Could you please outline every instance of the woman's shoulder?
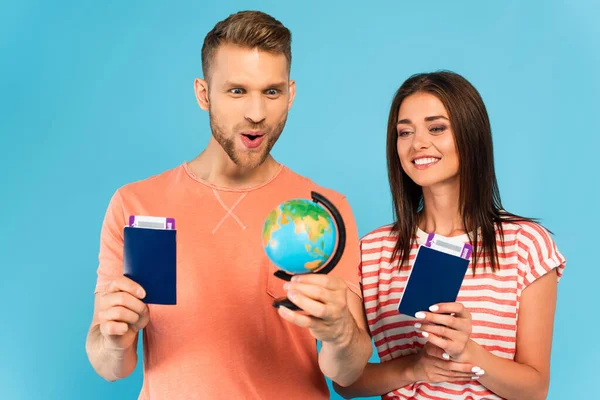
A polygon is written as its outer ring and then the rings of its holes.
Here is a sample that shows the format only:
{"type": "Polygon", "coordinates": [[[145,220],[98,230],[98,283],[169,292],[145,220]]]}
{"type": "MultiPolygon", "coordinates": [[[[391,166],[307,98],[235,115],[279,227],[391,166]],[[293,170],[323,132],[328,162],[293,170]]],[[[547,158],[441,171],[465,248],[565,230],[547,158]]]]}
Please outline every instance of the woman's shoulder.
{"type": "Polygon", "coordinates": [[[558,279],[560,279],[566,264],[566,259],[563,254],[559,251],[550,231],[537,222],[529,220],[517,221],[503,222],[502,226],[505,236],[512,235],[516,243],[517,247],[519,261],[518,265],[524,274],[524,282],[526,286],[555,268],[558,279]]]}
{"type": "Polygon", "coordinates": [[[501,222],[502,232],[503,236],[514,236],[517,241],[521,243],[537,243],[552,247],[553,245],[553,240],[549,231],[543,225],[531,220],[509,220],[501,222]]]}
{"type": "Polygon", "coordinates": [[[521,256],[528,264],[537,264],[557,266],[565,264],[566,260],[564,256],[559,251],[550,231],[539,223],[529,220],[517,221],[503,222],[502,224],[504,239],[507,240],[507,236],[511,236],[517,246],[521,256]]]}
{"type": "Polygon", "coordinates": [[[394,230],[394,223],[381,226],[375,229],[363,236],[360,240],[362,244],[382,244],[389,241],[396,243],[397,234],[394,230]]]}

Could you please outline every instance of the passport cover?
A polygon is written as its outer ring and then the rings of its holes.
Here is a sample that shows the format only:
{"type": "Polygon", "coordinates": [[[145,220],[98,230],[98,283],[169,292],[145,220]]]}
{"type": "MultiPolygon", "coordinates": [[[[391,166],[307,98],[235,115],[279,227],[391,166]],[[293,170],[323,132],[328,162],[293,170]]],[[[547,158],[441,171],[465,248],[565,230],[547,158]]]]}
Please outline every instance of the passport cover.
{"type": "Polygon", "coordinates": [[[398,307],[400,313],[414,317],[417,311],[429,311],[429,307],[435,304],[449,302],[455,302],[469,264],[469,260],[424,246],[420,246],[408,281],[398,307]]]}
{"type": "Polygon", "coordinates": [[[144,228],[124,227],[124,275],[141,285],[147,293],[143,301],[148,304],[157,304],[172,305],[176,304],[176,230],[168,230],[144,228]]]}

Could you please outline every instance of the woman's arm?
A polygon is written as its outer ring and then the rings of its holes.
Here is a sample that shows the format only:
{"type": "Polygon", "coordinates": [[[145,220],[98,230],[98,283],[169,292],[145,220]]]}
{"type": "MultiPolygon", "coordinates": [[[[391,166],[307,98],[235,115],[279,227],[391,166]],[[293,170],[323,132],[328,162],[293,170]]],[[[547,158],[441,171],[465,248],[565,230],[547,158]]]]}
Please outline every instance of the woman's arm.
{"type": "Polygon", "coordinates": [[[524,290],[521,296],[518,316],[516,354],[514,361],[501,358],[494,355],[472,341],[471,361],[482,367],[486,372],[480,379],[481,383],[496,394],[507,399],[546,399],[549,385],[550,367],[550,361],[553,327],[557,294],[557,277],[555,269],[533,283],[524,290]]]}
{"type": "Polygon", "coordinates": [[[486,387],[498,395],[509,400],[523,399],[532,400],[546,398],[549,385],[550,356],[554,318],[557,294],[557,277],[556,270],[552,270],[528,286],[521,294],[518,316],[516,344],[517,351],[514,361],[495,356],[484,348],[470,339],[465,343],[463,339],[471,333],[470,314],[465,311],[465,318],[461,316],[456,306],[463,307],[458,303],[440,304],[435,313],[425,313],[421,330],[428,332],[428,341],[439,347],[455,361],[466,362],[479,366],[484,370],[479,381],[486,387]],[[456,312],[456,317],[441,314],[456,312]]]}
{"type": "Polygon", "coordinates": [[[472,380],[480,377],[473,372],[480,370],[470,363],[463,363],[441,359],[440,349],[427,342],[419,353],[408,355],[382,363],[368,364],[360,378],[350,386],[344,387],[334,384],[335,391],[346,398],[373,396],[380,396],[419,381],[433,383],[472,380]],[[435,355],[439,353],[439,358],[435,355]]]}
{"type": "Polygon", "coordinates": [[[417,355],[416,354],[380,363],[369,363],[365,368],[360,378],[350,386],[343,387],[333,383],[335,391],[343,397],[348,399],[358,397],[380,396],[412,383],[416,381],[413,375],[411,365],[414,361],[417,355]]]}

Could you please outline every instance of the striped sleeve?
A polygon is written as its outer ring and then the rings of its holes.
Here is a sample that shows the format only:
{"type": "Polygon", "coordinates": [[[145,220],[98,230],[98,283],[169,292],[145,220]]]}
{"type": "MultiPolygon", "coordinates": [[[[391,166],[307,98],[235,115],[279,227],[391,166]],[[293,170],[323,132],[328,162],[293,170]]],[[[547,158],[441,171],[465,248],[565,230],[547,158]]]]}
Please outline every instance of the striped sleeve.
{"type": "Polygon", "coordinates": [[[559,252],[554,241],[547,230],[535,223],[523,223],[519,232],[519,267],[524,278],[524,286],[526,287],[547,273],[555,269],[559,280],[562,276],[566,261],[565,257],[559,252]]]}
{"type": "Polygon", "coordinates": [[[358,265],[358,271],[359,283],[362,293],[363,278],[363,274],[362,270],[363,268],[362,255],[363,251],[363,247],[362,238],[359,242],[360,257],[358,265]]]}

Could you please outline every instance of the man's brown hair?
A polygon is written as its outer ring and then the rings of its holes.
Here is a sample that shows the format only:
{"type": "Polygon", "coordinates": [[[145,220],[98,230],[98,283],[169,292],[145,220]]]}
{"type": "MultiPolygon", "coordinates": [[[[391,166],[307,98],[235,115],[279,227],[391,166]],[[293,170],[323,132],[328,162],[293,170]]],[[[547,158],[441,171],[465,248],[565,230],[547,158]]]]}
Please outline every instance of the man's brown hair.
{"type": "Polygon", "coordinates": [[[202,66],[204,77],[207,81],[212,60],[216,51],[221,44],[229,43],[253,49],[257,48],[264,51],[279,54],[284,54],[288,62],[288,71],[291,66],[291,32],[279,21],[267,14],[259,11],[241,11],[228,17],[222,21],[218,22],[212,30],[206,35],[202,49],[202,66]]]}

